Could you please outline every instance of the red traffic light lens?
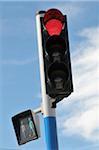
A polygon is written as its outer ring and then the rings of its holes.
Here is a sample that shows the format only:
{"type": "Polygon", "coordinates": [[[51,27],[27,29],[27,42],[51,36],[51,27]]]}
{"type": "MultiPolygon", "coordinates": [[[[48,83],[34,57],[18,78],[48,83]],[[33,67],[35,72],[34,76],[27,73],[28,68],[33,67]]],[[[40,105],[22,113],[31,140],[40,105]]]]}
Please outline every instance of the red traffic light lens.
{"type": "Polygon", "coordinates": [[[45,26],[47,31],[48,31],[49,35],[52,35],[50,36],[55,35],[60,35],[62,28],[63,24],[61,23],[62,22],[56,19],[52,19],[48,21],[45,26]]]}
{"type": "Polygon", "coordinates": [[[47,11],[44,16],[44,23],[45,27],[49,34],[49,35],[53,36],[51,35],[59,35],[61,33],[64,21],[64,16],[63,15],[59,10],[55,9],[51,9],[47,11]]]}

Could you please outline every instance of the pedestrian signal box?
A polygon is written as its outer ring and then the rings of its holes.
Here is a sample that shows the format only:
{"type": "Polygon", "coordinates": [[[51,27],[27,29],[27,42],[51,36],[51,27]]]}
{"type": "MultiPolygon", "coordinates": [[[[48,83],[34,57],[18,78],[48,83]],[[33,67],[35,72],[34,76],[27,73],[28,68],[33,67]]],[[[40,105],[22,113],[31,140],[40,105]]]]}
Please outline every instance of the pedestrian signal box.
{"type": "Polygon", "coordinates": [[[18,143],[20,145],[24,144],[28,142],[39,138],[40,134],[39,127],[38,116],[31,111],[32,110],[28,110],[26,111],[16,115],[13,117],[12,116],[12,120],[14,128],[18,143]]]}

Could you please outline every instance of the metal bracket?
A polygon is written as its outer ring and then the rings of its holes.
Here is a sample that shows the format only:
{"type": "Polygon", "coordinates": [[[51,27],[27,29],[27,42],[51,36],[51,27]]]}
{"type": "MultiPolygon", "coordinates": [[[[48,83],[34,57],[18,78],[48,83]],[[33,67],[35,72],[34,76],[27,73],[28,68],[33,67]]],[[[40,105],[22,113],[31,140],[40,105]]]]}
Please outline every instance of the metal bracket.
{"type": "Polygon", "coordinates": [[[42,113],[42,105],[41,103],[41,107],[38,108],[32,111],[36,114],[39,113],[42,113]]]}
{"type": "Polygon", "coordinates": [[[56,100],[57,99],[53,98],[50,97],[49,99],[51,103],[51,108],[56,108],[56,100]]]}

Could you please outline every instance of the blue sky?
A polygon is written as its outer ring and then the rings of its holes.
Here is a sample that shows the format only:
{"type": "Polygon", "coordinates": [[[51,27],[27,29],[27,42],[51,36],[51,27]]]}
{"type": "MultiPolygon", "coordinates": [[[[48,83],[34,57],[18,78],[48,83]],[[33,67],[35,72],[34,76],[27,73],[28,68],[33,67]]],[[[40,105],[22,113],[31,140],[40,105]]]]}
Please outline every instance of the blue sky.
{"type": "Polygon", "coordinates": [[[28,109],[34,109],[40,106],[41,100],[41,91],[40,84],[39,65],[36,30],[36,22],[35,15],[38,10],[46,10],[53,7],[61,10],[65,14],[67,14],[68,20],[68,25],[70,44],[71,57],[73,73],[74,93],[69,97],[60,102],[57,106],[57,118],[58,136],[59,146],[60,150],[98,150],[99,148],[99,100],[98,102],[99,96],[98,92],[99,86],[99,67],[98,69],[99,60],[99,2],[59,2],[58,1],[52,2],[36,1],[38,2],[0,2],[0,150],[12,149],[27,150],[35,149],[33,150],[44,150],[46,146],[45,144],[44,129],[43,118],[40,113],[41,138],[37,140],[28,143],[22,146],[18,146],[12,124],[11,119],[12,116],[18,113],[28,109]]]}

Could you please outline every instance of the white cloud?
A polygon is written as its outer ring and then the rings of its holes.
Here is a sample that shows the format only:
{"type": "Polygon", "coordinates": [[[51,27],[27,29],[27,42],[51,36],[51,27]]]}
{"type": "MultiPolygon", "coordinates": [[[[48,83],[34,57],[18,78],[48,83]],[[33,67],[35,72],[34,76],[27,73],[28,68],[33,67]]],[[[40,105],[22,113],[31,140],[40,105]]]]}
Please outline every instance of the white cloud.
{"type": "Polygon", "coordinates": [[[64,116],[60,119],[64,122],[60,123],[60,127],[65,135],[69,135],[76,134],[80,135],[86,139],[88,140],[95,141],[99,140],[99,27],[95,27],[93,28],[86,28],[77,35],[83,38],[83,42],[80,42],[77,46],[77,50],[73,52],[72,57],[73,78],[74,88],[74,93],[67,99],[69,100],[63,100],[59,109],[59,115],[63,110],[65,111],[61,113],[66,115],[66,111],[69,110],[70,114],[64,116]]]}
{"type": "Polygon", "coordinates": [[[62,131],[74,134],[78,134],[84,137],[85,138],[92,140],[99,140],[99,116],[98,118],[99,114],[99,106],[97,105],[98,106],[94,106],[87,110],[82,112],[79,115],[79,112],[73,116],[67,119],[67,121],[65,121],[64,126],[63,124],[64,130],[62,131]]]}

